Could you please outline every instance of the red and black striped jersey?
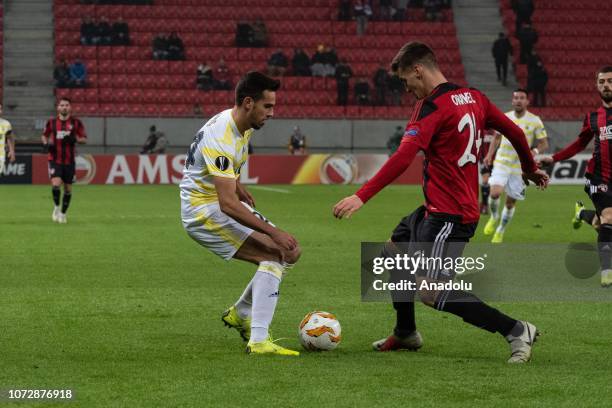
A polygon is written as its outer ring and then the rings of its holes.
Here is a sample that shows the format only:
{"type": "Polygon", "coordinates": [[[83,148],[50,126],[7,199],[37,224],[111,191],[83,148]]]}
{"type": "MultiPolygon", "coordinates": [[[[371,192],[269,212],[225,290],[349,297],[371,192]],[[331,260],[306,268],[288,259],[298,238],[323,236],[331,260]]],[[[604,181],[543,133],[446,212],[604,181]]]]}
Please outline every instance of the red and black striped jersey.
{"type": "Polygon", "coordinates": [[[523,131],[495,106],[489,100],[485,95],[476,89],[463,87],[446,82],[436,87],[428,97],[418,102],[411,119],[406,128],[400,147],[378,173],[356,193],[364,203],[405,170],[419,150],[424,151],[423,188],[427,212],[458,217],[463,224],[478,222],[480,212],[478,197],[479,188],[478,175],[478,161],[484,129],[492,128],[507,136],[517,151],[524,171],[532,172],[537,169],[523,131]]]}
{"type": "Polygon", "coordinates": [[[75,163],[75,145],[78,139],[82,139],[86,138],[85,128],[79,119],[70,117],[66,120],[61,120],[58,116],[48,120],[43,134],[48,138],[49,149],[48,160],[60,164],[69,165],[75,163]]]}
{"type": "Polygon", "coordinates": [[[612,176],[612,108],[602,107],[586,115],[581,131],[576,140],[552,156],[555,162],[568,159],[586,148],[594,137],[594,145],[593,154],[587,166],[586,175],[594,184],[609,184],[612,176]]]}

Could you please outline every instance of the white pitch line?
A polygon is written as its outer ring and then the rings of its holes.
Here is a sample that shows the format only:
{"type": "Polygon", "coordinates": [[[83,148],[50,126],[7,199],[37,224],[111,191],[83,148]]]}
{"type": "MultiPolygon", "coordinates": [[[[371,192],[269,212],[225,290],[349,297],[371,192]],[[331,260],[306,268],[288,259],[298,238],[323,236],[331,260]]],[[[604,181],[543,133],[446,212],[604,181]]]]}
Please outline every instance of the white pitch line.
{"type": "Polygon", "coordinates": [[[286,189],[282,189],[278,188],[261,186],[257,185],[245,185],[250,189],[257,189],[265,191],[277,192],[280,193],[289,194],[292,192],[286,189]]]}

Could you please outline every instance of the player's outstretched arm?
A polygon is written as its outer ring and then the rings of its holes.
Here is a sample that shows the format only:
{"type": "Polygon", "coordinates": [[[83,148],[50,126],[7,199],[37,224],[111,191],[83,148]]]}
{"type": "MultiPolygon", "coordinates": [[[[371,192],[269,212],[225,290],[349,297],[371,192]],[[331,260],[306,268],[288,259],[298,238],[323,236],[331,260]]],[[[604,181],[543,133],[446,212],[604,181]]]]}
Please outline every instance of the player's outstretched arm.
{"type": "Polygon", "coordinates": [[[8,154],[9,162],[14,163],[16,159],[15,150],[15,139],[12,131],[10,131],[6,134],[8,149],[8,154]]]}
{"type": "Polygon", "coordinates": [[[355,194],[345,198],[336,204],[333,209],[333,213],[336,218],[349,218],[353,213],[357,211],[370,199],[386,186],[392,182],[404,172],[409,167],[420,148],[408,138],[404,138],[401,143],[398,149],[387,161],[374,177],[362,186],[355,194]]]}
{"type": "Polygon", "coordinates": [[[263,221],[248,210],[240,201],[236,193],[236,179],[228,177],[221,177],[213,177],[214,183],[219,200],[220,208],[222,212],[246,226],[260,232],[270,236],[275,243],[285,250],[293,250],[297,245],[297,240],[291,235],[263,221]]]}

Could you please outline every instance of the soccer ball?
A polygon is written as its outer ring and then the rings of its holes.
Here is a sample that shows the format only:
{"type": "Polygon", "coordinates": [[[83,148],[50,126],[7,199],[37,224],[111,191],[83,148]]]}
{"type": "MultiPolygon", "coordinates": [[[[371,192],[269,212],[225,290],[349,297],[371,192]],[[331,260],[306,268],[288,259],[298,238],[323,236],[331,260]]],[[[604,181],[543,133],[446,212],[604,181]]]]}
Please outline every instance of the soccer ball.
{"type": "Polygon", "coordinates": [[[307,314],[301,322],[299,328],[299,338],[302,345],[306,350],[313,351],[327,351],[335,349],[341,340],[341,326],[335,315],[322,311],[315,311],[307,314]]]}

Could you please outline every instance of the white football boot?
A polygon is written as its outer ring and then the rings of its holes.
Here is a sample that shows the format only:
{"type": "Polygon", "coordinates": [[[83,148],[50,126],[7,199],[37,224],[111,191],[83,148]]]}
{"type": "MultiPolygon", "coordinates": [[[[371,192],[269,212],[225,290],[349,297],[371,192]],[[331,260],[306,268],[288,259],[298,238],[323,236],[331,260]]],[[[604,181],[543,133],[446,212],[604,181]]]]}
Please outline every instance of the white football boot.
{"type": "Polygon", "coordinates": [[[506,336],[506,339],[510,345],[511,349],[511,356],[507,362],[510,363],[527,363],[531,358],[532,348],[540,333],[534,325],[526,321],[521,321],[524,327],[523,332],[520,336],[516,337],[511,335],[506,336]]]}

